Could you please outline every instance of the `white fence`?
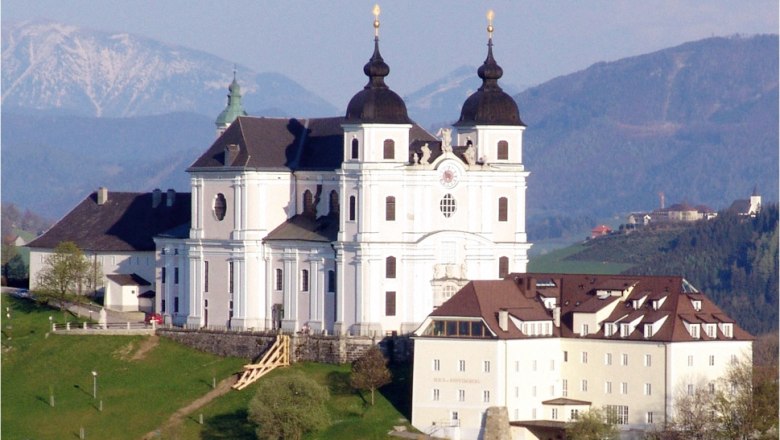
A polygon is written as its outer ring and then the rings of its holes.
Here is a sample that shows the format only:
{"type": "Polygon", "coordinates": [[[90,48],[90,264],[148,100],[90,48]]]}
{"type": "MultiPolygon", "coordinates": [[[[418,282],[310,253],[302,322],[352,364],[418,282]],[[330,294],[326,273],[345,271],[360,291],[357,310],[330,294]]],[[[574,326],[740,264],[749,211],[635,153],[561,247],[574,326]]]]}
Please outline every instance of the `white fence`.
{"type": "Polygon", "coordinates": [[[78,335],[147,335],[155,333],[157,326],[154,322],[147,324],[140,322],[112,323],[97,324],[84,322],[80,324],[67,322],[69,323],[62,324],[52,323],[51,329],[52,333],[59,334],[78,335]]]}

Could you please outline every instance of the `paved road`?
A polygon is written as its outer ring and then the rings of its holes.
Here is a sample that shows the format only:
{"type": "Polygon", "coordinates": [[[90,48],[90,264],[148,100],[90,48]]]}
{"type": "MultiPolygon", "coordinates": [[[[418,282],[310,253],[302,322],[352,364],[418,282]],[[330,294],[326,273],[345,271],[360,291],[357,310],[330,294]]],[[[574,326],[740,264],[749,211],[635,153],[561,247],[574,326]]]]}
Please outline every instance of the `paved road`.
{"type": "MultiPolygon", "coordinates": [[[[106,313],[107,323],[123,323],[130,322],[132,323],[144,321],[145,315],[143,312],[119,312],[106,309],[106,313]]],[[[99,322],[101,306],[93,304],[86,304],[84,305],[70,304],[68,310],[80,317],[86,317],[99,322]]],[[[2,293],[7,293],[23,299],[34,300],[27,289],[23,289],[3,286],[2,293]]],[[[51,305],[57,307],[56,303],[51,305]]]]}

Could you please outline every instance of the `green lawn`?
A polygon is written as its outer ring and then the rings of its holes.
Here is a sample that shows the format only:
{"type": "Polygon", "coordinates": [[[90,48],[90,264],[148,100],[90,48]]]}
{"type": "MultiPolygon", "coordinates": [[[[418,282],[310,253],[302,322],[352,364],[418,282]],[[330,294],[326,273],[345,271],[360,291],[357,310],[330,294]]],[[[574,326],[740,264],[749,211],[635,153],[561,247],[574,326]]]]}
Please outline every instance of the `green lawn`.
{"type": "Polygon", "coordinates": [[[617,263],[606,261],[595,261],[567,260],[567,257],[578,254],[587,248],[581,244],[576,244],[565,248],[555,250],[542,255],[531,257],[528,267],[528,272],[557,273],[596,274],[618,274],[632,267],[632,264],[617,263]]]}
{"type": "MultiPolygon", "coordinates": [[[[2,295],[2,308],[11,307],[11,319],[2,320],[2,427],[0,433],[3,439],[51,439],[78,438],[80,429],[84,429],[86,439],[137,439],[163,425],[173,412],[209,391],[214,376],[218,381],[241,369],[246,360],[237,358],[222,358],[192,350],[162,338],[158,346],[139,360],[131,360],[145,337],[97,336],[65,336],[48,334],[50,315],[58,322],[63,322],[62,312],[37,306],[30,302],[2,295]],[[93,370],[98,372],[98,398],[93,400],[93,370]],[[55,407],[49,405],[50,391],[54,394],[55,407]],[[103,412],[98,410],[102,400],[103,412]]],[[[376,406],[370,407],[348,386],[349,366],[307,363],[273,371],[274,375],[300,370],[331,389],[331,398],[328,404],[332,425],[325,431],[309,437],[313,439],[370,438],[387,438],[386,433],[395,425],[408,424],[401,411],[408,414],[410,391],[407,370],[398,371],[397,381],[381,390],[384,395],[378,394],[376,406]]],[[[203,440],[213,439],[238,440],[254,438],[254,427],[246,421],[246,409],[256,387],[252,386],[242,391],[232,391],[192,414],[178,427],[161,432],[159,438],[203,440]],[[204,424],[198,423],[202,412],[204,424]]]]}

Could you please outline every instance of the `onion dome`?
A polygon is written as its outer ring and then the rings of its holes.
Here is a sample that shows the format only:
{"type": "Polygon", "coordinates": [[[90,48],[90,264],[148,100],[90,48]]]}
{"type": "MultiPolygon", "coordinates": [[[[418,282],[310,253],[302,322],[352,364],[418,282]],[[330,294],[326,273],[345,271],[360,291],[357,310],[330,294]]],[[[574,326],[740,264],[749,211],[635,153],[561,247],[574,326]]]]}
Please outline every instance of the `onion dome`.
{"type": "MultiPolygon", "coordinates": [[[[483,81],[481,87],[464,102],[459,120],[455,125],[503,125],[526,126],[520,118],[517,104],[511,96],[502,90],[497,81],[503,76],[503,70],[494,59],[492,49],[492,35],[493,27],[491,23],[488,27],[489,36],[487,58],[477,71],[478,75],[483,81]]],[[[488,16],[491,21],[493,16],[488,16]]]]}
{"type": "Polygon", "coordinates": [[[215,122],[218,128],[221,127],[226,127],[232,123],[238,116],[248,116],[241,103],[241,97],[240,86],[236,79],[236,74],[234,70],[234,77],[232,82],[229,87],[228,102],[226,107],[217,118],[215,122]]]}
{"type": "Polygon", "coordinates": [[[378,24],[378,8],[374,9],[375,18],[374,25],[375,29],[374,50],[372,57],[364,67],[363,71],[369,78],[367,85],[359,92],[352,97],[347,107],[346,116],[347,122],[404,124],[412,123],[408,116],[406,105],[402,98],[394,92],[385,84],[384,79],[389,73],[389,67],[384,61],[379,51],[378,24]]]}

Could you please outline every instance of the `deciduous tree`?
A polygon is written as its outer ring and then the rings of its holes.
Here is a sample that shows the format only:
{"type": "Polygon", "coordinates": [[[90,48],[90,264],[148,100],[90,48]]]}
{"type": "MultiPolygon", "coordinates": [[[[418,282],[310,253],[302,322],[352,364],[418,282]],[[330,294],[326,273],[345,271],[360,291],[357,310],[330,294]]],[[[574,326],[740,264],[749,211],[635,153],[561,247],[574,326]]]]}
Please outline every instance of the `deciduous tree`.
{"type": "Polygon", "coordinates": [[[299,373],[299,374],[265,378],[260,381],[255,395],[249,403],[249,420],[257,424],[256,433],[259,439],[301,439],[305,433],[318,431],[330,425],[325,403],[329,398],[329,393],[326,387],[320,385],[313,380],[299,373]]]}
{"type": "Polygon", "coordinates": [[[79,247],[73,242],[67,241],[59,244],[55,249],[53,254],[47,256],[37,279],[36,296],[45,301],[52,299],[58,301],[61,309],[65,307],[65,303],[71,295],[80,294],[91,285],[92,271],[92,266],[79,247]]]}
{"type": "Polygon", "coordinates": [[[371,405],[373,406],[375,401],[374,396],[375,390],[384,385],[391,382],[392,378],[392,374],[387,367],[387,362],[377,346],[372,346],[366,353],[352,364],[352,371],[350,380],[353,388],[360,390],[370,390],[371,394],[371,405]]]}
{"type": "Polygon", "coordinates": [[[576,419],[566,424],[566,438],[573,440],[593,440],[614,439],[618,439],[618,431],[613,421],[609,419],[604,411],[598,408],[592,408],[584,413],[579,413],[576,419]]]}

